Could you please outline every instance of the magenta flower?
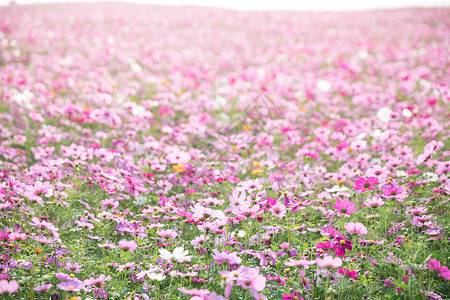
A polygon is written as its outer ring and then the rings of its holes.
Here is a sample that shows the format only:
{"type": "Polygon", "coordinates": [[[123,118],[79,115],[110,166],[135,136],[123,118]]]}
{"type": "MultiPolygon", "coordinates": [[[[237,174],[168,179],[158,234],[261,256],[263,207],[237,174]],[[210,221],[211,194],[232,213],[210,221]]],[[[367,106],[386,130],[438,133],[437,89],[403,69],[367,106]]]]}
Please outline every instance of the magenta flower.
{"type": "Polygon", "coordinates": [[[366,227],[361,223],[348,222],[344,227],[348,232],[352,234],[355,233],[358,235],[366,235],[368,232],[366,227]]]}
{"type": "Polygon", "coordinates": [[[9,281],[8,283],[8,280],[0,280],[0,295],[5,294],[12,294],[18,291],[19,286],[18,282],[15,280],[9,281]]]}
{"type": "Polygon", "coordinates": [[[357,271],[353,270],[349,270],[345,268],[343,269],[339,268],[338,271],[338,273],[344,275],[344,276],[348,276],[353,279],[356,280],[359,278],[359,274],[358,276],[357,271]]]}
{"type": "Polygon", "coordinates": [[[336,230],[332,227],[328,227],[326,228],[322,228],[320,232],[323,236],[326,236],[330,238],[334,238],[336,236],[340,235],[340,231],[338,230],[336,230]]]}
{"type": "Polygon", "coordinates": [[[357,190],[361,190],[361,192],[365,192],[367,190],[371,190],[375,189],[375,187],[379,182],[379,180],[375,177],[368,177],[367,179],[363,177],[359,177],[355,182],[355,189],[357,190]]]}
{"type": "Polygon", "coordinates": [[[329,241],[324,241],[326,242],[318,242],[316,246],[319,249],[331,249],[332,247],[332,246],[329,241]]]}
{"type": "Polygon", "coordinates": [[[333,249],[336,255],[343,257],[344,257],[345,253],[345,251],[347,248],[350,252],[352,249],[352,243],[348,240],[344,240],[346,239],[338,235],[333,241],[333,249]]]}
{"type": "Polygon", "coordinates": [[[448,280],[450,280],[450,270],[445,266],[441,266],[440,262],[438,260],[430,259],[427,266],[425,267],[433,271],[437,271],[439,276],[440,276],[448,280]]]}
{"type": "Polygon", "coordinates": [[[354,202],[350,202],[349,199],[346,198],[341,201],[340,199],[337,199],[335,204],[333,206],[338,212],[338,216],[348,215],[348,216],[355,212],[356,211],[355,204],[354,202]]]}
{"type": "Polygon", "coordinates": [[[282,299],[285,300],[304,300],[304,299],[300,293],[301,292],[295,291],[290,294],[283,294],[282,299]]]}

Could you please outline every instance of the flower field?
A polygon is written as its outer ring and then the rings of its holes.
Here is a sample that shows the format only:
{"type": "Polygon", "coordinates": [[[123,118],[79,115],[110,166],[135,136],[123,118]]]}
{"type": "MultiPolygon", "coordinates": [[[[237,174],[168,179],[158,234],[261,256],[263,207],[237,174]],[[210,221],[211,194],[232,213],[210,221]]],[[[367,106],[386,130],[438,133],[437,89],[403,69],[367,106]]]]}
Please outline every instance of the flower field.
{"type": "Polygon", "coordinates": [[[125,4],[57,4],[0,7],[0,299],[193,299],[450,299],[450,142],[450,8],[381,10],[360,12],[248,12],[189,7],[184,8],[125,4]]]}

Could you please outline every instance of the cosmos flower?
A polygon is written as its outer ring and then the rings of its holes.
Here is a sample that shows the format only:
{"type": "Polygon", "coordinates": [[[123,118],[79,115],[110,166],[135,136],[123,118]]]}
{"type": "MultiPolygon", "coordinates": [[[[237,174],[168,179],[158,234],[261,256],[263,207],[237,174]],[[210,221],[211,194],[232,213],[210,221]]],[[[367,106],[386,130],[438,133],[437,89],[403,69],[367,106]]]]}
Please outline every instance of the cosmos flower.
{"type": "Polygon", "coordinates": [[[359,278],[359,274],[358,276],[357,271],[353,270],[349,270],[345,268],[343,269],[339,268],[338,271],[338,273],[343,275],[348,276],[353,279],[356,280],[359,278]]]}
{"type": "Polygon", "coordinates": [[[368,199],[363,203],[368,207],[373,208],[374,208],[378,207],[384,204],[384,202],[381,198],[373,197],[368,199]]]}
{"type": "Polygon", "coordinates": [[[368,233],[367,228],[363,225],[365,224],[360,223],[348,222],[344,227],[350,234],[355,233],[358,235],[365,235],[368,233]]]}
{"type": "Polygon", "coordinates": [[[42,198],[44,195],[46,198],[50,198],[53,194],[53,189],[50,184],[51,183],[47,182],[36,181],[33,186],[32,184],[26,188],[25,195],[30,201],[35,202],[36,202],[42,206],[43,205],[42,198]]]}
{"type": "Polygon", "coordinates": [[[445,266],[441,266],[440,262],[438,260],[430,259],[427,266],[425,267],[433,271],[437,271],[439,276],[440,276],[448,280],[450,280],[450,270],[445,266]]]}
{"type": "Polygon", "coordinates": [[[338,257],[333,257],[329,255],[327,255],[322,259],[320,258],[316,259],[317,264],[319,267],[326,268],[337,268],[341,266],[342,266],[342,259],[338,257]]]}
{"type": "Polygon", "coordinates": [[[122,240],[118,242],[118,246],[123,249],[125,250],[129,250],[130,252],[134,252],[134,250],[138,247],[138,243],[136,241],[132,241],[122,240]]]}
{"type": "Polygon", "coordinates": [[[341,201],[340,199],[337,199],[335,204],[333,206],[338,212],[338,216],[342,216],[346,215],[348,216],[355,212],[356,211],[355,204],[354,202],[350,202],[349,199],[346,198],[341,201]]]}
{"type": "Polygon", "coordinates": [[[42,284],[34,288],[34,291],[40,292],[50,290],[48,289],[52,288],[53,284],[42,284]]]}
{"type": "Polygon", "coordinates": [[[357,190],[361,190],[359,191],[364,192],[367,190],[371,190],[375,189],[375,187],[379,182],[379,180],[375,177],[368,177],[367,179],[363,177],[359,177],[355,182],[355,189],[357,190]]]}
{"type": "Polygon", "coordinates": [[[15,280],[7,281],[9,280],[0,280],[0,295],[5,294],[12,294],[18,291],[19,285],[17,281],[15,280]]]}
{"type": "Polygon", "coordinates": [[[295,291],[289,294],[283,294],[282,299],[285,300],[304,300],[303,296],[297,291],[295,291]]]}
{"type": "Polygon", "coordinates": [[[315,264],[316,262],[315,260],[311,260],[311,261],[303,259],[299,260],[297,260],[290,258],[288,262],[287,260],[284,264],[288,266],[301,266],[306,268],[311,265],[315,264]]]}
{"type": "Polygon", "coordinates": [[[187,262],[191,261],[191,256],[187,255],[189,254],[187,250],[185,251],[183,247],[176,247],[172,253],[165,249],[159,249],[159,252],[161,259],[168,261],[169,260],[173,260],[177,262],[187,262]]]}
{"type": "Polygon", "coordinates": [[[58,284],[57,287],[61,290],[71,292],[77,292],[84,288],[85,286],[85,284],[80,280],[76,278],[68,278],[67,280],[58,284]]]}
{"type": "Polygon", "coordinates": [[[352,242],[351,242],[340,236],[338,236],[333,240],[333,244],[332,244],[335,254],[339,256],[344,257],[346,249],[350,251],[352,250],[352,242]]]}

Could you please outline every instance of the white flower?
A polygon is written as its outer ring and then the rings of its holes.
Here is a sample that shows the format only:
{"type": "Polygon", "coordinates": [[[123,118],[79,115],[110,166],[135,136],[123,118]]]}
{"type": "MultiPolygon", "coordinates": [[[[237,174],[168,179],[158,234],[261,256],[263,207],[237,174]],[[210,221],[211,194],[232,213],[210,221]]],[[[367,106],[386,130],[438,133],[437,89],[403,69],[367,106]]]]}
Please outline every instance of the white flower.
{"type": "Polygon", "coordinates": [[[430,172],[427,172],[422,175],[431,182],[436,182],[438,179],[438,175],[434,173],[430,172]]]}
{"type": "Polygon", "coordinates": [[[329,91],[331,87],[331,83],[328,81],[324,80],[320,80],[316,82],[316,88],[322,92],[325,93],[329,91]]]}
{"type": "Polygon", "coordinates": [[[389,122],[391,119],[392,110],[391,109],[387,107],[384,107],[379,109],[376,115],[378,119],[379,119],[383,122],[389,122]]]}
{"type": "Polygon", "coordinates": [[[241,238],[245,236],[246,234],[246,232],[242,230],[239,230],[238,235],[238,237],[242,237],[241,238]]]}
{"type": "Polygon", "coordinates": [[[408,177],[408,175],[405,171],[401,170],[397,170],[396,172],[396,176],[399,177],[408,177]]]}
{"type": "Polygon", "coordinates": [[[383,137],[385,133],[379,129],[377,129],[371,132],[371,136],[375,138],[383,137]]]}
{"type": "Polygon", "coordinates": [[[162,259],[167,260],[172,260],[172,257],[175,261],[179,262],[190,261],[192,257],[187,255],[189,254],[187,250],[185,251],[183,247],[178,247],[174,249],[173,253],[170,253],[169,251],[165,249],[161,249],[159,250],[160,256],[162,259]]]}
{"type": "Polygon", "coordinates": [[[402,115],[406,118],[410,118],[412,116],[412,112],[408,109],[406,109],[406,108],[402,110],[402,115]]]}
{"type": "Polygon", "coordinates": [[[348,188],[344,186],[340,187],[337,185],[335,185],[330,189],[325,188],[326,191],[330,193],[337,192],[345,191],[349,189],[348,188]]]}
{"type": "Polygon", "coordinates": [[[165,279],[166,277],[166,276],[160,273],[148,273],[147,276],[152,280],[161,281],[165,279]]]}

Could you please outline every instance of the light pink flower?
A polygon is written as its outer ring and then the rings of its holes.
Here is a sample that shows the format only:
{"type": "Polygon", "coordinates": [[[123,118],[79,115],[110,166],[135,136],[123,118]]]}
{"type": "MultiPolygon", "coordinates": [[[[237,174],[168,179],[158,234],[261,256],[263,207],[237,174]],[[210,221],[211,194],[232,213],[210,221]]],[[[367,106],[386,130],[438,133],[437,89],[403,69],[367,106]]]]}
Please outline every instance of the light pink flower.
{"type": "Polygon", "coordinates": [[[358,235],[365,235],[368,233],[367,228],[363,225],[365,224],[359,223],[349,222],[343,227],[350,233],[355,233],[358,235]]]}
{"type": "Polygon", "coordinates": [[[6,280],[0,280],[0,295],[5,294],[12,294],[16,292],[18,290],[19,286],[18,282],[15,280],[13,280],[9,282],[6,280]]]}
{"type": "Polygon", "coordinates": [[[135,241],[130,241],[122,240],[118,242],[119,247],[123,249],[128,250],[131,252],[133,252],[138,246],[137,242],[135,241]]]}
{"type": "Polygon", "coordinates": [[[318,266],[324,268],[330,267],[331,268],[337,268],[341,266],[342,266],[342,259],[338,257],[333,258],[332,256],[328,255],[322,259],[318,258],[316,261],[318,266]]]}
{"type": "Polygon", "coordinates": [[[284,264],[288,266],[301,266],[306,268],[311,265],[315,264],[316,262],[315,260],[309,261],[304,259],[298,260],[297,260],[290,258],[288,262],[287,260],[284,264]]]}

